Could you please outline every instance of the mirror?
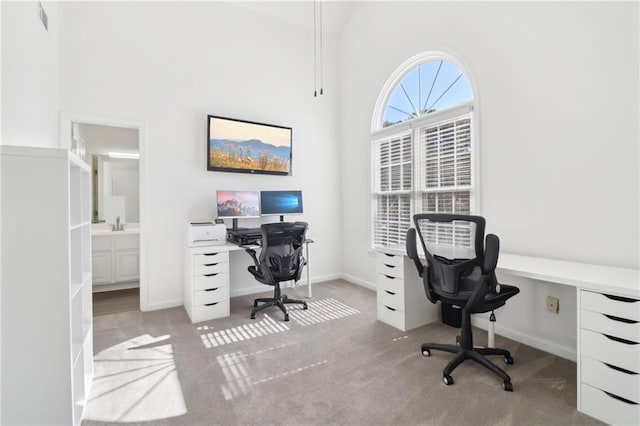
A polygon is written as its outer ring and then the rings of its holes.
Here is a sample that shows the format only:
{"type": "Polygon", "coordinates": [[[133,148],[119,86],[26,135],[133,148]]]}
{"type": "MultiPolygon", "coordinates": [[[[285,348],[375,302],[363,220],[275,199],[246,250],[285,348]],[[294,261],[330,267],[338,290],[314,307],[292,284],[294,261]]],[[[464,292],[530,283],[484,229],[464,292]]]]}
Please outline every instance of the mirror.
{"type": "Polygon", "coordinates": [[[72,146],[80,147],[76,152],[92,166],[92,222],[114,224],[118,216],[121,224],[130,223],[139,223],[139,176],[138,129],[80,123],[73,122],[72,127],[72,146]]]}
{"type": "Polygon", "coordinates": [[[103,223],[112,224],[116,222],[116,218],[120,217],[120,223],[139,223],[139,161],[135,159],[117,159],[102,155],[92,155],[93,197],[93,223],[103,223]]]}

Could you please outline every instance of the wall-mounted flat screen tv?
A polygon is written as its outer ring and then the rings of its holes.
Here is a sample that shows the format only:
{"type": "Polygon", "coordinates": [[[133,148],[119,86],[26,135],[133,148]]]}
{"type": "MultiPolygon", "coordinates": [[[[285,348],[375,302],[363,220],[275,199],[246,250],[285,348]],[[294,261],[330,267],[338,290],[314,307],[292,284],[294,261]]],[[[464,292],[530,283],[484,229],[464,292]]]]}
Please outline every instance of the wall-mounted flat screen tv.
{"type": "Polygon", "coordinates": [[[282,175],[292,175],[292,128],[281,126],[208,115],[207,170],[212,171],[251,173],[282,175]]]}

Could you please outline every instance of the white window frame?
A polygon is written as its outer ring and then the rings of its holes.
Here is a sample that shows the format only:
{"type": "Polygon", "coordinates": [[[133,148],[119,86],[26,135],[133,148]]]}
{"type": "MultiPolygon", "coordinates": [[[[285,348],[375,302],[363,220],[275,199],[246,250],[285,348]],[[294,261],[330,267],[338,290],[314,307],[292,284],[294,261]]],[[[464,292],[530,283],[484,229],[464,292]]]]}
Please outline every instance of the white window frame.
{"type": "MultiPolygon", "coordinates": [[[[478,115],[476,108],[478,100],[473,79],[466,67],[451,55],[441,52],[429,52],[414,56],[401,65],[386,82],[377,100],[372,118],[371,129],[370,157],[371,161],[370,180],[370,213],[369,217],[370,245],[371,249],[376,250],[374,222],[375,218],[377,196],[382,194],[376,191],[377,170],[375,146],[377,142],[409,132],[412,136],[413,154],[411,201],[410,205],[411,209],[410,216],[422,211],[422,194],[429,191],[423,191],[423,170],[421,166],[422,144],[420,140],[420,132],[422,128],[429,127],[446,122],[458,117],[467,116],[471,118],[471,183],[469,187],[470,199],[470,214],[481,214],[480,163],[479,159],[480,145],[478,135],[478,115]],[[399,82],[416,67],[425,62],[434,60],[442,60],[450,62],[463,71],[472,88],[473,100],[450,108],[438,111],[383,128],[384,113],[391,94],[399,82]]],[[[410,227],[415,226],[410,219],[410,227]]],[[[452,191],[459,189],[453,186],[452,191]]]]}

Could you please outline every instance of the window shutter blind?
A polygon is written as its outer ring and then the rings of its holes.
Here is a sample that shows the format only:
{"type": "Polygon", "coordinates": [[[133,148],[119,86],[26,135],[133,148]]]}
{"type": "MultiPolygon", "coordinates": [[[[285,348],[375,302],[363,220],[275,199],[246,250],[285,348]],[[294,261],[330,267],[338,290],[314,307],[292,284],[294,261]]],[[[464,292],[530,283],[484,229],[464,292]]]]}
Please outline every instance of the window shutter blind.
{"type": "Polygon", "coordinates": [[[411,214],[411,198],[409,194],[398,194],[396,195],[377,195],[376,200],[374,223],[374,245],[378,246],[400,244],[404,242],[406,233],[410,226],[411,214]]]}
{"type": "Polygon", "coordinates": [[[408,131],[398,135],[394,135],[378,141],[374,142],[374,165],[375,169],[373,223],[373,240],[374,246],[381,246],[402,243],[410,225],[411,215],[411,192],[413,185],[413,152],[412,133],[408,131]]]}
{"type": "Polygon", "coordinates": [[[426,127],[421,129],[422,164],[424,168],[424,175],[423,190],[453,188],[457,188],[471,185],[471,119],[469,115],[465,117],[426,127]]]}
{"type": "Polygon", "coordinates": [[[425,212],[470,213],[470,193],[472,181],[472,167],[471,112],[455,118],[420,128],[422,180],[421,184],[422,198],[421,208],[425,212]]]}

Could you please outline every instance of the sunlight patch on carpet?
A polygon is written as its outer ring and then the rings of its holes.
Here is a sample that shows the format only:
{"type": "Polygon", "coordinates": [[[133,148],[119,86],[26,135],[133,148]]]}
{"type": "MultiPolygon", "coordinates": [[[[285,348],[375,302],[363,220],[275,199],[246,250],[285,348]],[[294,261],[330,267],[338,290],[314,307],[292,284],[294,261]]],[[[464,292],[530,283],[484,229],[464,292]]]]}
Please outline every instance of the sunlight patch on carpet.
{"type": "Polygon", "coordinates": [[[187,410],[177,372],[173,349],[170,336],[155,337],[148,335],[142,335],[117,344],[95,355],[94,360],[94,376],[83,419],[108,422],[141,422],[152,421],[184,415],[187,410]]]}
{"type": "Polygon", "coordinates": [[[220,387],[222,394],[227,401],[249,393],[252,386],[258,385],[282,378],[289,377],[295,374],[301,373],[311,368],[318,367],[328,363],[327,359],[322,361],[287,370],[283,372],[258,380],[253,380],[249,363],[249,359],[254,356],[258,356],[265,352],[279,350],[293,344],[289,343],[246,354],[241,351],[237,351],[216,356],[216,361],[224,375],[225,381],[220,387]]]}
{"type": "Polygon", "coordinates": [[[359,314],[360,312],[332,298],[327,299],[323,299],[307,302],[308,306],[308,310],[303,310],[302,307],[296,306],[292,308],[287,307],[290,318],[300,325],[305,326],[327,321],[341,318],[352,315],[359,314]]]}
{"type": "Polygon", "coordinates": [[[269,377],[264,379],[259,380],[253,383],[255,385],[265,383],[276,379],[281,378],[295,374],[300,373],[310,368],[317,367],[328,363],[327,359],[319,362],[310,364],[305,366],[294,369],[275,375],[269,377]]]}
{"type": "Polygon", "coordinates": [[[214,327],[206,325],[198,326],[197,330],[203,333],[201,339],[205,347],[209,349],[211,348],[264,336],[289,330],[289,327],[281,322],[277,322],[265,313],[262,320],[231,328],[214,331],[214,327]]]}

